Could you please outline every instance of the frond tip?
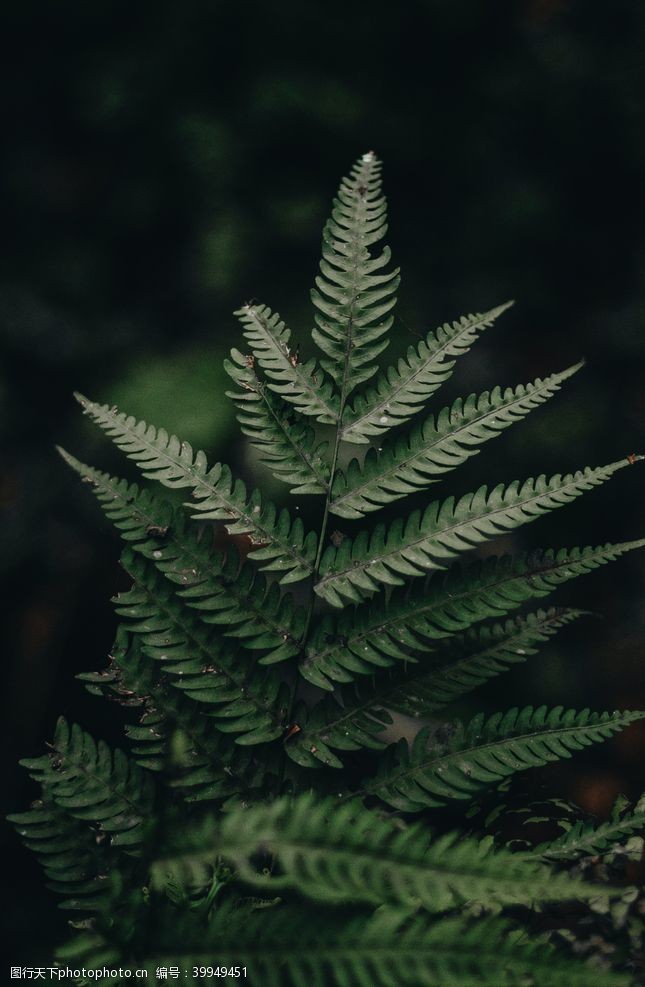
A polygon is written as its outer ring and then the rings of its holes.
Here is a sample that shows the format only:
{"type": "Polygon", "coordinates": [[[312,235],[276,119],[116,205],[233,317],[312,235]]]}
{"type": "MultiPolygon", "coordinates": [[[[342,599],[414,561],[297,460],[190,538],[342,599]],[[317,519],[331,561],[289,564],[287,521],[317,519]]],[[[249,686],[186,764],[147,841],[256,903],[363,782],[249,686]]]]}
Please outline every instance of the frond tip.
{"type": "Polygon", "coordinates": [[[391,311],[396,303],[396,290],[400,282],[398,269],[383,273],[390,260],[389,247],[373,258],[369,248],[385,237],[387,203],[381,193],[380,162],[370,151],[355,163],[349,176],[343,180],[333,204],[332,214],[323,231],[322,258],[315,288],[311,292],[317,326],[312,332],[312,338],[325,355],[321,361],[323,367],[334,381],[341,397],[341,410],[348,395],[378,370],[375,360],[387,345],[387,334],[393,322],[391,311]]]}

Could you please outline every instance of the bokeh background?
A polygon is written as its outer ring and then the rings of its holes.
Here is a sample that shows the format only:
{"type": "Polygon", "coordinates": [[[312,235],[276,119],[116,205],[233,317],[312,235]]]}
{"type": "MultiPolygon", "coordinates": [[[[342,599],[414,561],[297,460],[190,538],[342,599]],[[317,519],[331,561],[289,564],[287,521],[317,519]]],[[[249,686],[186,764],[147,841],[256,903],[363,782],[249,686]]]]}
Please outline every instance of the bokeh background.
{"type": "MultiPolygon", "coordinates": [[[[440,399],[532,379],[586,357],[587,364],[557,399],[496,442],[453,481],[457,493],[479,483],[601,464],[645,449],[645,7],[630,0],[409,1],[398,5],[282,0],[280,4],[185,0],[181,3],[62,0],[58,5],[22,1],[3,12],[2,260],[0,274],[0,329],[4,356],[0,373],[3,612],[5,812],[22,807],[35,794],[15,761],[40,752],[61,712],[109,739],[119,735],[118,711],[86,695],[73,675],[103,663],[115,627],[109,599],[121,583],[116,540],[93,500],[55,455],[54,442],[106,469],[126,471],[107,443],[82,419],[70,393],[75,388],[163,425],[248,475],[251,465],[225,398],[221,358],[240,335],[231,310],[255,298],[281,311],[306,349],[311,317],[308,296],[319,254],[320,230],[340,176],[358,155],[373,147],[383,159],[391,213],[389,241],[404,273],[392,357],[440,322],[514,298],[518,303],[477,345],[440,399]]],[[[612,708],[645,704],[645,557],[634,555],[565,588],[557,599],[601,614],[564,632],[543,654],[476,695],[489,710],[520,701],[612,708]]],[[[574,506],[525,529],[505,547],[589,544],[645,536],[644,468],[630,469],[574,506]]],[[[13,963],[43,962],[64,925],[33,861],[5,825],[1,832],[13,963]]],[[[602,815],[618,792],[640,794],[645,735],[635,728],[588,756],[534,775],[536,781],[602,815]]]]}

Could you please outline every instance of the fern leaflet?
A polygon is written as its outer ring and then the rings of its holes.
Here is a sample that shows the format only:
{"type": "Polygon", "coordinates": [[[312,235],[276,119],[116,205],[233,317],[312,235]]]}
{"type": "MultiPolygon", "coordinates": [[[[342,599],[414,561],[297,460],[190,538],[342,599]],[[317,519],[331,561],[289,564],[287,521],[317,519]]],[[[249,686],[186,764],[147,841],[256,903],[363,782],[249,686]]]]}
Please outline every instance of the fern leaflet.
{"type": "Polygon", "coordinates": [[[276,584],[268,585],[264,576],[247,565],[241,567],[236,552],[230,547],[226,556],[214,554],[210,539],[203,536],[169,505],[136,486],[102,473],[80,462],[60,448],[64,460],[89,483],[107,515],[130,546],[150,561],[172,582],[180,586],[179,594],[190,608],[194,608],[204,622],[224,625],[223,635],[237,638],[243,646],[252,650],[269,649],[261,663],[272,664],[298,654],[305,621],[304,608],[296,607],[291,595],[281,594],[276,584]]]}
{"type": "Polygon", "coordinates": [[[237,417],[243,432],[259,452],[261,461],[270,469],[276,478],[290,485],[292,494],[326,494],[328,490],[329,466],[324,458],[328,443],[315,444],[315,437],[311,428],[298,421],[291,408],[282,400],[276,397],[258,377],[248,357],[244,357],[238,350],[232,349],[230,361],[226,360],[224,366],[229,375],[241,390],[227,393],[238,409],[237,417]]]}
{"type": "Polygon", "coordinates": [[[374,386],[364,395],[357,396],[352,407],[343,416],[341,436],[345,442],[366,443],[410,419],[427,401],[430,396],[451,376],[455,361],[448,359],[466,353],[481,331],[492,325],[497,318],[514,303],[508,302],[487,312],[465,316],[451,325],[447,323],[427,336],[417,348],[409,347],[406,358],[399,360],[397,367],[391,367],[380,375],[374,386]]]}
{"type": "Polygon", "coordinates": [[[75,819],[95,822],[101,832],[109,834],[111,845],[133,854],[137,854],[150,826],[154,795],[154,787],[151,776],[132,763],[121,750],[112,750],[102,741],[96,742],[76,725],[69,726],[62,717],[58,722],[50,754],[34,759],[25,759],[20,762],[47,791],[56,805],[75,819]]]}
{"type": "Polygon", "coordinates": [[[77,394],[85,412],[109,434],[118,447],[141,468],[144,477],[155,479],[169,487],[191,487],[198,502],[187,505],[193,509],[197,518],[223,521],[229,534],[248,534],[253,549],[248,556],[265,563],[264,570],[284,572],[281,583],[293,582],[305,578],[312,572],[317,542],[314,532],[306,535],[300,519],[292,520],[286,510],[278,511],[272,503],[264,503],[257,489],[248,496],[243,481],[234,480],[228,467],[219,463],[209,470],[204,452],[194,454],[190,444],[168,435],[167,431],[150,426],[105,405],[101,406],[77,394]]]}
{"type": "Polygon", "coordinates": [[[125,729],[136,763],[161,777],[171,788],[179,790],[186,801],[223,800],[223,809],[234,803],[241,796],[251,799],[265,793],[271,770],[270,758],[265,754],[260,760],[252,748],[231,745],[227,736],[219,731],[211,718],[199,715],[198,703],[170,685],[167,676],[161,672],[159,663],[144,653],[139,633],[130,637],[121,626],[111,652],[109,667],[99,672],[78,674],[91,693],[112,699],[129,708],[143,709],[138,723],[126,725],[125,729]]]}
{"type": "Polygon", "coordinates": [[[323,617],[315,627],[300,667],[301,674],[314,685],[332,691],[335,683],[348,683],[359,675],[367,675],[401,660],[409,660],[410,650],[423,653],[434,649],[433,641],[451,636],[486,618],[503,616],[530,599],[545,597],[561,584],[615,560],[627,552],[645,546],[645,539],[624,543],[580,548],[539,551],[514,557],[492,558],[460,568],[451,569],[436,588],[432,577],[428,585],[418,584],[409,590],[395,590],[387,601],[381,597],[351,610],[346,610],[336,618],[323,617]]]}
{"type": "Polygon", "coordinates": [[[109,877],[111,851],[104,838],[98,841],[96,832],[88,823],[75,818],[58,806],[45,787],[42,798],[26,812],[9,815],[6,819],[15,826],[26,847],[35,853],[45,872],[47,887],[65,898],[58,907],[71,910],[93,912],[107,910],[112,902],[113,884],[109,877]]]}
{"type": "Polygon", "coordinates": [[[265,306],[246,305],[235,313],[245,327],[244,335],[258,364],[264,371],[269,381],[268,387],[284,400],[294,405],[301,414],[315,417],[318,422],[334,425],[338,420],[339,410],[338,398],[334,393],[332,383],[316,365],[315,360],[311,359],[306,363],[300,363],[297,351],[292,351],[289,346],[290,332],[278,315],[265,306]]]}
{"type": "Polygon", "coordinates": [[[288,704],[288,688],[270,669],[262,675],[251,675],[252,664],[241,655],[233,645],[221,640],[211,627],[202,622],[181,604],[171,588],[147,561],[126,550],[121,563],[136,582],[132,590],[116,598],[116,610],[120,617],[129,619],[126,628],[130,634],[141,634],[145,653],[161,663],[165,672],[174,676],[173,684],[193,700],[211,707],[210,712],[218,729],[225,733],[237,733],[236,743],[248,745],[267,742],[282,734],[284,717],[288,704]]]}
{"type": "Polygon", "coordinates": [[[433,741],[428,728],[421,729],[410,750],[404,740],[390,749],[376,776],[365,783],[363,794],[375,795],[396,809],[413,812],[432,806],[442,806],[453,800],[471,799],[475,793],[519,771],[571,756],[571,752],[608,738],[633,722],[645,717],[645,712],[635,711],[593,713],[586,709],[580,712],[556,707],[549,711],[543,706],[536,708],[529,706],[521,710],[514,708],[505,713],[495,714],[487,720],[480,713],[466,726],[458,724],[451,739],[445,744],[433,741]]]}
{"type": "Polygon", "coordinates": [[[642,797],[632,811],[626,810],[626,800],[621,798],[615,804],[610,819],[599,823],[583,820],[576,821],[557,838],[542,844],[533,851],[534,857],[553,862],[572,860],[582,856],[590,856],[600,854],[617,845],[625,842],[634,835],[645,832],[645,801],[642,797]]]}
{"type": "Polygon", "coordinates": [[[362,531],[354,540],[345,539],[338,548],[327,547],[321,562],[321,578],[315,587],[316,592],[334,606],[343,607],[343,597],[356,602],[376,592],[380,585],[403,585],[403,576],[421,576],[426,570],[445,568],[440,560],[450,558],[500,534],[535,520],[543,514],[567,504],[585,492],[603,483],[632,460],[627,459],[593,469],[588,467],[575,473],[527,480],[520,486],[518,480],[505,487],[502,483],[489,492],[485,486],[455,501],[452,497],[443,502],[435,501],[422,513],[416,510],[406,519],[398,519],[387,530],[382,523],[371,532],[362,531]]]}
{"type": "Polygon", "coordinates": [[[331,512],[345,518],[359,518],[372,511],[432,484],[479,452],[479,447],[528,414],[555,394],[563,382],[575,373],[582,364],[578,364],[543,380],[539,379],[530,384],[502,390],[498,387],[479,396],[472,394],[465,401],[459,399],[439,413],[436,420],[432,416],[416,427],[406,436],[390,439],[379,452],[369,449],[362,468],[356,459],[351,462],[346,473],[338,471],[335,478],[331,512]]]}
{"type": "Polygon", "coordinates": [[[432,657],[432,662],[411,660],[399,664],[395,670],[378,676],[366,686],[342,690],[340,704],[335,697],[326,697],[299,721],[303,729],[286,742],[286,751],[293,760],[305,767],[315,767],[317,761],[336,768],[342,767],[342,760],[330,750],[382,749],[387,745],[381,738],[384,729],[393,722],[388,711],[395,711],[414,718],[426,717],[474,689],[488,679],[502,673],[514,664],[522,662],[537,651],[536,644],[545,641],[560,629],[580,615],[581,611],[550,608],[499,624],[471,630],[468,634],[452,639],[450,648],[444,648],[432,657]]]}

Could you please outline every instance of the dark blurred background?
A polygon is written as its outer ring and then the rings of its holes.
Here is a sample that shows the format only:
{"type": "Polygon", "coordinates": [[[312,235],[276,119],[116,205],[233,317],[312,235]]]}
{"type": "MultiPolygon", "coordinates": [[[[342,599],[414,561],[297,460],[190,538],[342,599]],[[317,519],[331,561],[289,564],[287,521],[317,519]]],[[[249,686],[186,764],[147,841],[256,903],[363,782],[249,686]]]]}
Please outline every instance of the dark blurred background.
{"type": "MultiPolygon", "coordinates": [[[[479,483],[601,464],[645,449],[645,190],[645,6],[626,0],[523,0],[485,4],[472,0],[431,0],[390,5],[284,0],[279,4],[236,4],[205,0],[170,3],[63,0],[55,5],[23,1],[6,7],[3,16],[3,257],[0,278],[2,453],[1,467],[4,671],[5,811],[16,811],[35,795],[16,758],[39,753],[61,712],[109,739],[117,735],[115,709],[86,695],[73,674],[102,665],[115,628],[109,600],[120,582],[117,542],[94,502],[53,452],[56,441],[104,469],[125,470],[105,439],[91,430],[70,395],[75,388],[166,427],[248,472],[248,460],[223,393],[222,356],[240,335],[231,311],[254,297],[280,310],[306,348],[311,319],[308,296],[319,254],[320,230],[340,176],[358,155],[373,147],[383,159],[391,213],[389,240],[404,276],[391,357],[438,323],[515,297],[518,303],[478,344],[440,399],[532,379],[586,357],[588,365],[553,402],[496,442],[453,481],[457,493],[479,483]]],[[[644,705],[645,557],[634,555],[563,589],[558,599],[602,614],[566,631],[539,656],[476,695],[488,709],[523,701],[609,708],[644,705]]],[[[642,467],[624,471],[609,485],[524,531],[505,547],[589,544],[645,536],[642,467]]],[[[1,827],[14,963],[43,962],[64,925],[33,861],[7,826],[1,827]]],[[[602,815],[618,792],[641,793],[644,732],[634,727],[614,742],[535,778],[602,815]]]]}

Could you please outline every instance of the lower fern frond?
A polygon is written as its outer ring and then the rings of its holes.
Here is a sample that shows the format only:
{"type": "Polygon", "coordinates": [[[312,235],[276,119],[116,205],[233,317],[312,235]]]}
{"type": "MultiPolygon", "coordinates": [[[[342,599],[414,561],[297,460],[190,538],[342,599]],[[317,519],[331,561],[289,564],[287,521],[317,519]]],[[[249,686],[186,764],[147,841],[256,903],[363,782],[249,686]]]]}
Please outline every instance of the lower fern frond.
{"type": "Polygon", "coordinates": [[[92,693],[103,695],[128,707],[143,708],[138,723],[126,725],[125,732],[131,744],[130,750],[137,764],[155,773],[172,788],[179,791],[187,802],[214,800],[222,803],[223,809],[241,799],[253,801],[266,795],[269,785],[274,785],[273,766],[266,752],[259,758],[252,748],[231,744],[227,736],[218,730],[212,718],[201,715],[199,704],[172,686],[157,661],[143,653],[140,635],[134,635],[129,642],[127,633],[121,628],[110,654],[110,664],[106,670],[95,673],[84,673],[78,676],[92,693]]]}
{"type": "Polygon", "coordinates": [[[55,803],[45,786],[41,798],[26,812],[9,815],[6,819],[15,826],[26,847],[34,853],[43,867],[49,888],[65,898],[58,906],[63,909],[94,912],[108,909],[112,904],[113,888],[110,872],[111,851],[103,834],[97,831],[88,823],[75,818],[55,803]]]}
{"type": "Polygon", "coordinates": [[[62,717],[58,722],[50,754],[36,759],[25,759],[20,762],[47,791],[52,801],[75,819],[90,821],[98,826],[98,831],[108,836],[111,845],[123,849],[126,853],[137,854],[151,826],[155,789],[151,775],[132,763],[121,750],[112,750],[102,741],[96,742],[76,724],[70,727],[62,717]]]}
{"type": "Polygon", "coordinates": [[[533,855],[539,859],[556,862],[573,860],[579,857],[601,854],[625,842],[632,836],[645,833],[645,797],[641,797],[636,806],[630,811],[627,807],[626,799],[619,799],[614,807],[610,819],[597,823],[586,820],[577,820],[558,837],[535,848],[533,855]]]}
{"type": "Polygon", "coordinates": [[[195,701],[212,707],[208,710],[220,732],[237,734],[236,744],[257,744],[273,740],[282,733],[288,704],[288,688],[270,669],[262,675],[250,674],[253,667],[248,658],[214,632],[213,627],[204,623],[181,603],[172,591],[172,585],[165,581],[145,559],[126,551],[121,561],[135,581],[133,589],[116,600],[117,613],[128,620],[127,631],[141,636],[145,652],[159,662],[165,672],[174,677],[174,685],[195,701]]]}
{"type": "Polygon", "coordinates": [[[285,748],[290,758],[305,767],[315,767],[322,763],[339,769],[343,761],[333,751],[350,751],[362,749],[382,749],[387,745],[380,737],[392,720],[389,710],[416,718],[427,717],[486,681],[537,652],[536,643],[546,641],[562,627],[578,617],[582,611],[551,609],[471,631],[467,635],[451,639],[449,647],[442,648],[425,660],[400,663],[395,669],[385,671],[366,684],[357,683],[342,690],[339,703],[335,697],[326,697],[298,720],[301,731],[285,741],[285,748]]]}
{"type": "Polygon", "coordinates": [[[445,576],[434,576],[425,584],[414,585],[410,590],[395,590],[387,600],[382,595],[373,601],[345,611],[337,617],[325,616],[314,627],[306,653],[300,664],[300,673],[311,683],[328,691],[333,690],[335,683],[347,683],[356,678],[409,659],[412,650],[417,654],[434,650],[434,641],[452,636],[487,618],[504,616],[531,599],[545,597],[561,584],[615,560],[625,553],[645,546],[645,538],[630,542],[590,547],[554,550],[539,550],[514,557],[506,556],[451,569],[445,576]]]}
{"type": "Polygon", "coordinates": [[[339,905],[358,903],[375,906],[392,905],[440,912],[473,901],[495,905],[552,901],[593,896],[596,890],[509,851],[493,849],[491,841],[479,842],[454,832],[435,838],[424,823],[407,826],[379,817],[355,803],[339,804],[336,798],[323,799],[309,794],[229,813],[217,828],[210,819],[193,833],[183,833],[180,853],[159,859],[152,868],[153,881],[161,891],[169,877],[180,885],[200,887],[207,882],[218,859],[222,857],[235,866],[238,877],[272,895],[290,889],[320,904],[339,905]],[[261,870],[256,862],[264,856],[272,860],[271,874],[261,870]]]}
{"type": "MultiPolygon", "coordinates": [[[[146,967],[152,977],[159,966],[179,965],[180,969],[212,967],[214,954],[220,967],[244,967],[249,987],[391,987],[495,987],[528,984],[538,987],[619,987],[628,987],[629,978],[621,974],[606,973],[569,958],[541,941],[526,942],[507,922],[491,918],[472,923],[462,918],[446,918],[436,921],[404,911],[384,909],[371,916],[351,916],[295,906],[280,905],[257,913],[247,908],[219,908],[206,928],[197,930],[194,923],[182,921],[169,912],[154,944],[148,948],[146,967]]],[[[196,978],[193,982],[207,987],[209,980],[196,978]]]]}
{"type": "Polygon", "coordinates": [[[605,740],[635,721],[645,717],[645,712],[636,711],[592,713],[588,709],[578,712],[557,707],[549,711],[543,706],[536,709],[529,705],[520,711],[516,708],[494,715],[486,721],[482,713],[465,725],[458,724],[447,743],[433,738],[427,728],[421,729],[410,749],[404,740],[389,750],[376,776],[367,780],[361,794],[376,796],[396,809],[413,812],[432,806],[442,806],[453,800],[472,799],[473,795],[517,772],[571,756],[572,752],[605,740]]]}

